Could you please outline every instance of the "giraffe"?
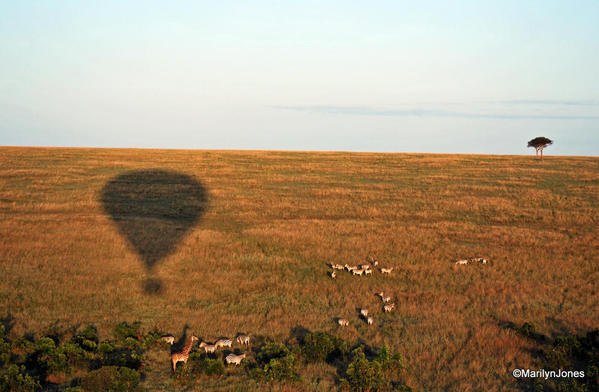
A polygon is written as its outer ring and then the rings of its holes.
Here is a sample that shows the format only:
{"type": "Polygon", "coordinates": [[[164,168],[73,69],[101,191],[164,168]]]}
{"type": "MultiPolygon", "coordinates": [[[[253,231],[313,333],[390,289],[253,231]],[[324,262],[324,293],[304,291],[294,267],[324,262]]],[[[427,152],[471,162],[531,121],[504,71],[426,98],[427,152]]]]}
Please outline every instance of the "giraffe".
{"type": "Polygon", "coordinates": [[[182,350],[171,354],[171,359],[173,368],[173,372],[177,371],[176,370],[176,365],[177,363],[183,361],[185,365],[186,363],[194,341],[198,340],[197,336],[192,335],[189,340],[188,344],[184,346],[182,350]]]}

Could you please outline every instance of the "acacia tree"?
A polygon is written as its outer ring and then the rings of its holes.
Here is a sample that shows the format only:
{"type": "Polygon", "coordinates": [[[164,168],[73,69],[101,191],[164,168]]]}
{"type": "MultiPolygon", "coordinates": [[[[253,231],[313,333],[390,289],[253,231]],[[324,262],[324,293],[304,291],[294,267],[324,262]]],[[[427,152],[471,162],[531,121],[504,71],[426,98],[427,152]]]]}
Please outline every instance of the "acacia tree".
{"type": "Polygon", "coordinates": [[[553,141],[545,137],[536,137],[528,142],[528,146],[526,147],[534,147],[536,151],[536,155],[538,158],[539,152],[540,151],[541,153],[541,159],[543,159],[543,149],[548,146],[554,143],[553,142],[553,141]]]}

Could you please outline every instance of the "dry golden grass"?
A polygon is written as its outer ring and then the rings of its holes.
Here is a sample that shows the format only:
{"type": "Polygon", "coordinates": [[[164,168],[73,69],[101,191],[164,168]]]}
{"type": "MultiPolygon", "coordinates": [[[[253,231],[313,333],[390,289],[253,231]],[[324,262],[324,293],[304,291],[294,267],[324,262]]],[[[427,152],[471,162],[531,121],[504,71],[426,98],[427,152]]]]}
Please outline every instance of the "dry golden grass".
{"type": "MultiPolygon", "coordinates": [[[[507,390],[517,388],[510,371],[515,367],[536,367],[531,344],[500,325],[503,321],[534,323],[541,333],[582,332],[599,326],[599,233],[599,158],[548,157],[542,162],[530,156],[501,156],[287,152],[2,148],[0,154],[0,314],[10,313],[19,322],[14,332],[39,331],[53,322],[96,324],[105,334],[121,321],[141,320],[147,329],[154,326],[178,335],[187,323],[192,333],[207,339],[244,332],[285,339],[294,326],[330,331],[342,337],[375,345],[387,344],[404,355],[409,368],[408,385],[422,390],[507,390]],[[104,185],[116,176],[135,170],[156,168],[194,175],[208,191],[208,207],[200,221],[151,274],[98,201],[104,185]],[[395,266],[392,276],[353,277],[342,271],[334,281],[327,276],[327,263],[362,264],[368,254],[376,254],[382,266],[395,266]],[[156,273],[165,285],[163,294],[146,295],[142,281],[156,273]],[[452,260],[477,256],[492,259],[492,265],[455,268],[452,260]],[[396,309],[384,315],[375,292],[383,290],[394,298],[396,309]],[[356,308],[367,307],[375,317],[374,327],[359,321],[356,308]],[[339,331],[334,317],[350,318],[350,326],[339,331]]],[[[275,390],[327,390],[335,381],[334,369],[307,367],[302,385],[276,385],[275,390]]],[[[201,379],[198,389],[259,388],[234,372],[222,380],[201,379]]],[[[162,370],[149,375],[145,386],[169,389],[168,356],[153,358],[162,370]]]]}

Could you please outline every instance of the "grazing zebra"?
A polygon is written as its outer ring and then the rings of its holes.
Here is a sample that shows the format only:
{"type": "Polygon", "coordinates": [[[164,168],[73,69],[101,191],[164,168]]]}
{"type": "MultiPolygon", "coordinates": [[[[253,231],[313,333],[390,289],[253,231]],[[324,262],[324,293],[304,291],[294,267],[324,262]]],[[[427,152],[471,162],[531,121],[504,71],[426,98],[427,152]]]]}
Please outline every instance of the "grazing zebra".
{"type": "Polygon", "coordinates": [[[240,354],[241,355],[236,355],[231,353],[225,357],[225,360],[227,364],[231,364],[240,365],[241,361],[246,358],[246,353],[240,354]]]}
{"type": "Polygon", "coordinates": [[[213,353],[216,351],[217,347],[216,345],[212,344],[208,344],[205,342],[201,342],[200,345],[201,348],[204,348],[205,352],[208,353],[213,353]]]}
{"type": "Polygon", "coordinates": [[[215,346],[218,347],[231,347],[232,345],[232,340],[230,339],[220,339],[215,342],[215,346]]]}

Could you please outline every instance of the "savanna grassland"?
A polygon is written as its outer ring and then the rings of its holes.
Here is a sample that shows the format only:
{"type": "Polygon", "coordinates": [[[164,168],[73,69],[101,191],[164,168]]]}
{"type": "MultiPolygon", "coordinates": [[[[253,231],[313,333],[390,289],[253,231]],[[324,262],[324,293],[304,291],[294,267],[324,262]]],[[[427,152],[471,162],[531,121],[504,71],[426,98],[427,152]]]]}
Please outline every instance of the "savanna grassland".
{"type": "MultiPolygon", "coordinates": [[[[599,327],[599,158],[506,156],[352,153],[93,149],[0,148],[0,315],[10,315],[16,323],[11,333],[39,332],[52,323],[95,324],[104,335],[122,321],[141,321],[146,328],[155,327],[179,337],[185,327],[207,341],[241,332],[284,340],[299,326],[376,346],[387,345],[404,356],[407,367],[405,382],[416,390],[513,390],[519,388],[511,374],[514,367],[539,368],[535,343],[520,336],[505,325],[530,322],[543,334],[581,333],[599,327]],[[194,176],[206,191],[206,209],[168,255],[157,261],[150,271],[101,204],[102,189],[110,180],[129,172],[149,169],[167,170],[194,176]],[[334,281],[327,275],[329,263],[363,264],[368,255],[375,255],[382,266],[394,266],[391,276],[354,277],[342,271],[334,281]],[[375,292],[382,291],[393,297],[396,309],[384,315],[375,292]],[[454,267],[453,260],[480,256],[491,260],[491,264],[454,267]],[[162,281],[161,292],[148,295],[143,284],[152,274],[162,281]],[[367,307],[374,316],[373,327],[358,319],[357,308],[367,307]],[[349,318],[350,327],[339,329],[335,317],[349,318]]],[[[327,390],[337,383],[335,369],[325,364],[302,369],[302,383],[274,384],[280,390],[327,390]]],[[[173,389],[167,350],[151,354],[154,369],[142,384],[151,389],[173,389]]],[[[239,368],[218,379],[206,378],[196,384],[196,389],[260,389],[239,368]]]]}

